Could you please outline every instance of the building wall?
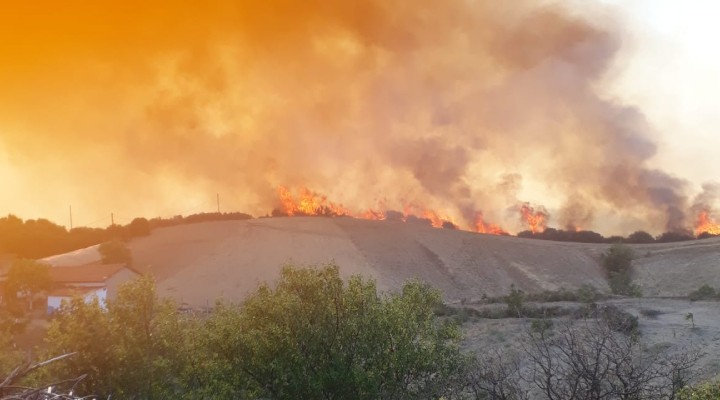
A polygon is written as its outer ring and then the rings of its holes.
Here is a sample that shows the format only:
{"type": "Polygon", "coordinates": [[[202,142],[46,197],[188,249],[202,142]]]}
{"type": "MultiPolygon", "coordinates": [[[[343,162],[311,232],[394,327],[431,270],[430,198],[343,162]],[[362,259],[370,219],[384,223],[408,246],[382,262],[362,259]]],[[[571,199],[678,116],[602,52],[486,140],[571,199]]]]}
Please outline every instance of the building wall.
{"type": "Polygon", "coordinates": [[[126,282],[130,281],[134,279],[140,275],[133,271],[128,268],[124,268],[118,272],[111,277],[106,281],[107,293],[107,298],[111,299],[115,299],[119,286],[126,282]]]}

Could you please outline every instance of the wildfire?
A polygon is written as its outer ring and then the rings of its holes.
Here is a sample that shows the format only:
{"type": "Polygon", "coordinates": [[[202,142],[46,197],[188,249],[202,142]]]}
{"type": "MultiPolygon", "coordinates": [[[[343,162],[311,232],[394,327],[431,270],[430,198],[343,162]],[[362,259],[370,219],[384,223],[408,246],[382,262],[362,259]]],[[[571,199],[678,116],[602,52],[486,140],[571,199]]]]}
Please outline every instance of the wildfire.
{"type": "MultiPolygon", "coordinates": [[[[362,219],[375,220],[384,220],[388,218],[388,210],[382,201],[376,208],[371,208],[364,211],[352,212],[341,204],[330,201],[325,195],[319,194],[303,187],[296,191],[295,195],[288,187],[280,186],[278,192],[279,206],[276,211],[283,215],[292,216],[349,216],[362,219]]],[[[436,210],[419,206],[414,204],[406,203],[403,208],[401,220],[406,222],[413,217],[428,220],[433,227],[438,228],[451,226],[455,227],[459,226],[451,216],[436,210]]],[[[499,235],[508,234],[498,225],[484,222],[482,214],[478,212],[478,217],[472,227],[476,232],[499,235]]]]}
{"type": "Polygon", "coordinates": [[[542,207],[536,211],[534,208],[527,203],[525,203],[520,207],[521,217],[523,221],[527,224],[530,229],[531,233],[542,233],[546,228],[548,214],[542,207]]]}
{"type": "Polygon", "coordinates": [[[475,231],[479,233],[498,235],[508,235],[499,225],[485,222],[484,218],[482,213],[477,213],[475,221],[475,231]]]}
{"type": "Polygon", "coordinates": [[[714,235],[720,235],[720,224],[716,223],[710,216],[708,211],[701,211],[698,216],[696,221],[695,228],[695,234],[699,235],[703,233],[708,233],[714,235]]]}
{"type": "Polygon", "coordinates": [[[340,204],[334,203],[328,200],[326,196],[315,193],[306,188],[301,188],[297,200],[287,188],[281,186],[278,189],[280,204],[280,211],[289,216],[304,215],[312,216],[313,215],[331,215],[335,216],[350,215],[350,212],[340,204]]]}

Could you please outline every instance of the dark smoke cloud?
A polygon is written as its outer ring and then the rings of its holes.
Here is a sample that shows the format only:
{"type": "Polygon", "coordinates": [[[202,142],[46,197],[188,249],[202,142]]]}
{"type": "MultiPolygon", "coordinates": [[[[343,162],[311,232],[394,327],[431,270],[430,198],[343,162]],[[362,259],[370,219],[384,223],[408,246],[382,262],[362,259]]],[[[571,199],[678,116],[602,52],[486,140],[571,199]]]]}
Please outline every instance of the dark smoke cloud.
{"type": "MultiPolygon", "coordinates": [[[[471,225],[478,210],[489,220],[519,231],[517,215],[504,212],[525,200],[535,203],[554,198],[571,199],[561,207],[559,223],[591,229],[598,211],[649,221],[646,229],[680,228],[686,225],[685,182],[646,165],[656,152],[652,129],[638,110],[601,97],[596,90],[621,43],[617,28],[602,21],[587,22],[558,6],[540,6],[536,1],[374,0],[324,1],[217,1],[199,8],[169,2],[165,7],[94,9],[71,3],[57,42],[38,49],[45,57],[21,77],[32,84],[10,86],[0,99],[0,126],[12,127],[17,134],[0,133],[0,142],[25,180],[42,186],[50,177],[63,200],[100,213],[111,208],[127,210],[127,214],[182,212],[221,192],[228,207],[263,215],[274,208],[277,185],[310,187],[355,210],[382,205],[388,209],[402,209],[403,204],[418,204],[452,215],[463,228],[471,225]],[[522,182],[539,182],[546,193],[528,193],[522,182]]],[[[57,33],[39,23],[31,28],[47,42],[57,33]]],[[[603,228],[637,230],[638,226],[603,228]]]]}

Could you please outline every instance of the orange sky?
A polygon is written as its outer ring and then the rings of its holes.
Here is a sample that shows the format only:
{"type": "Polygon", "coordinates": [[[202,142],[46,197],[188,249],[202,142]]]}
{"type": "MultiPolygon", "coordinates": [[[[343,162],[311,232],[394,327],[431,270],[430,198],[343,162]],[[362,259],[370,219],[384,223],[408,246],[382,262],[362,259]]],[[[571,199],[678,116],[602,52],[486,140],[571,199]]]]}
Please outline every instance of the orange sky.
{"type": "Polygon", "coordinates": [[[654,230],[689,222],[673,213],[688,213],[694,201],[689,182],[652,167],[660,135],[637,108],[607,98],[599,88],[623,41],[612,10],[594,7],[592,23],[557,7],[539,8],[536,1],[517,1],[505,6],[493,1],[408,1],[355,0],[342,2],[271,0],[263,1],[167,2],[124,2],[110,6],[81,1],[11,4],[0,16],[0,177],[6,189],[0,198],[0,213],[14,213],[26,218],[45,217],[66,225],[68,206],[73,205],[76,224],[107,224],[111,211],[123,222],[137,216],[171,215],[214,210],[216,192],[221,194],[223,210],[267,214],[276,204],[276,186],[309,187],[355,209],[374,207],[380,202],[395,210],[408,203],[441,210],[459,221],[470,221],[476,211],[512,230],[521,229],[515,210],[518,203],[544,204],[552,213],[551,225],[584,224],[613,234],[637,227],[654,230]]]}

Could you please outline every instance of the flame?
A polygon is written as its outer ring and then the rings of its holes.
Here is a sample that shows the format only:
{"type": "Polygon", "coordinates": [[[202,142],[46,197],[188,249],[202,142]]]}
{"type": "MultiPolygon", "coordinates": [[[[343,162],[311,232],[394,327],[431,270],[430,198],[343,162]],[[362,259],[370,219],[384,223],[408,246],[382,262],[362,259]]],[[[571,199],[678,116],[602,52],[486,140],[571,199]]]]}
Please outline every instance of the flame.
{"type": "Polygon", "coordinates": [[[711,217],[708,211],[705,210],[700,212],[697,218],[695,226],[695,232],[696,236],[704,233],[708,233],[712,235],[720,235],[720,224],[715,222],[711,217]]]}
{"type": "MultiPolygon", "coordinates": [[[[375,220],[387,220],[387,209],[381,200],[377,207],[354,213],[341,204],[330,201],[325,195],[319,194],[305,187],[299,188],[295,193],[286,187],[280,185],[278,192],[279,206],[277,210],[286,216],[349,216],[362,219],[375,220]]],[[[410,203],[403,204],[402,220],[406,222],[411,217],[427,219],[434,228],[441,228],[451,224],[456,227],[461,227],[450,214],[433,209],[423,207],[410,203]]],[[[485,223],[482,217],[482,213],[478,213],[474,226],[468,228],[480,233],[500,235],[505,235],[508,233],[498,225],[485,223]]]]}
{"type": "Polygon", "coordinates": [[[300,188],[297,200],[287,188],[280,186],[278,190],[280,202],[280,210],[288,216],[305,215],[316,215],[337,216],[350,215],[349,211],[341,205],[329,201],[326,196],[315,193],[306,188],[300,188]]]}
{"type": "Polygon", "coordinates": [[[437,228],[442,227],[444,222],[449,220],[450,219],[445,217],[445,218],[440,216],[436,211],[432,210],[423,210],[422,214],[423,218],[430,220],[432,226],[437,228]]]}
{"type": "Polygon", "coordinates": [[[542,207],[536,211],[534,208],[527,203],[525,203],[520,207],[521,217],[523,221],[527,224],[530,229],[531,233],[542,233],[546,228],[548,214],[542,207]]]}
{"type": "Polygon", "coordinates": [[[475,231],[479,233],[498,235],[508,235],[499,225],[485,222],[484,218],[482,213],[477,213],[475,221],[475,231]]]}

